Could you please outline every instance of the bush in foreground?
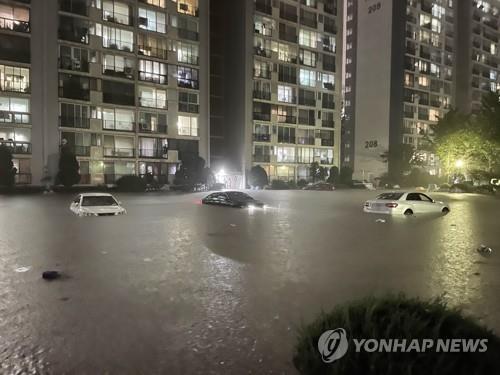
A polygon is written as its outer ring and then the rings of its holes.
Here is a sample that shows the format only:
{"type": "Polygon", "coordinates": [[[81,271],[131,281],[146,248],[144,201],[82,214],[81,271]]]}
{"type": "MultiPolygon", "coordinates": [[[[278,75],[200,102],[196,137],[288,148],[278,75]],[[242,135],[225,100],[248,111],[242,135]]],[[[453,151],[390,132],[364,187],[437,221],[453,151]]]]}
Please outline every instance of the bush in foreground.
{"type": "Polygon", "coordinates": [[[372,297],[339,306],[329,313],[324,313],[310,325],[301,328],[293,359],[294,364],[301,374],[340,374],[345,375],[358,374],[413,375],[426,374],[452,375],[461,374],[500,374],[500,339],[489,330],[463,314],[457,309],[449,309],[441,299],[426,301],[411,299],[400,295],[380,298],[372,297]],[[472,339],[488,339],[488,350],[483,353],[446,353],[429,350],[424,353],[393,353],[377,352],[369,353],[362,351],[357,354],[352,338],[359,339],[472,339]],[[318,340],[323,332],[336,328],[344,328],[348,334],[349,348],[345,356],[330,364],[323,362],[317,347],[318,340]]]}
{"type": "Polygon", "coordinates": [[[124,176],[120,178],[116,182],[117,190],[121,192],[144,192],[146,189],[146,182],[138,176],[130,175],[128,176],[124,176]]]}

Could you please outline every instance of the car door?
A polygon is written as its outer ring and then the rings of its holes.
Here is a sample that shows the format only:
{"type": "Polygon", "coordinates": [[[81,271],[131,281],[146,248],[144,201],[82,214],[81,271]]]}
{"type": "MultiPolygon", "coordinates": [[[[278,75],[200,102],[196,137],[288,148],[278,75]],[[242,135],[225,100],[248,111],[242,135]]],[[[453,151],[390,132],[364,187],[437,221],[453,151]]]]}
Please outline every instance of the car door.
{"type": "Polygon", "coordinates": [[[433,202],[435,201],[425,194],[421,193],[420,193],[419,195],[421,199],[422,210],[424,210],[424,212],[431,212],[440,211],[440,209],[436,203],[433,202]]]}
{"type": "Polygon", "coordinates": [[[422,205],[422,201],[419,193],[408,193],[406,199],[406,203],[410,206],[414,213],[424,212],[424,209],[422,205]]]}

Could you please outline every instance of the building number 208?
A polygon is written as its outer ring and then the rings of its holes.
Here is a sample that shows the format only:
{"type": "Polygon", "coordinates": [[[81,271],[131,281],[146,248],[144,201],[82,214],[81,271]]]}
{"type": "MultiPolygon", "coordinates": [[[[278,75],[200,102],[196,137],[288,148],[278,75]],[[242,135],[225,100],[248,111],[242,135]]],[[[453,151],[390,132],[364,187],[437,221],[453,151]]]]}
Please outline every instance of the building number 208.
{"type": "Polygon", "coordinates": [[[372,140],[374,141],[365,141],[365,148],[374,148],[378,147],[378,141],[376,140],[372,140]]]}

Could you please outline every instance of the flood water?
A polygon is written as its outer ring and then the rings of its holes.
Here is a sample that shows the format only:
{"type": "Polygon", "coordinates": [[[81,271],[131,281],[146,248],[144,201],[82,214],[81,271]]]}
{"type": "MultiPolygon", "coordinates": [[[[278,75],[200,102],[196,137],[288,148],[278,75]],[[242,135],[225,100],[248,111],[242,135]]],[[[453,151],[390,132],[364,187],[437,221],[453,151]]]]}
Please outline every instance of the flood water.
{"type": "Polygon", "coordinates": [[[447,215],[393,218],[362,213],[363,202],[377,193],[364,191],[258,191],[251,194],[271,206],[266,209],[238,209],[200,205],[202,194],[172,195],[167,194],[117,195],[129,213],[123,217],[76,217],[69,210],[72,195],[0,196],[0,372],[8,374],[286,374],[296,374],[291,361],[298,326],[339,303],[371,294],[402,291],[411,296],[433,297],[442,295],[453,306],[460,306],[500,334],[500,199],[476,195],[454,194],[432,196],[450,202],[451,213],[447,215]],[[40,278],[44,270],[59,270],[64,278],[49,282],[40,278]],[[474,250],[483,243],[493,248],[493,254],[486,259],[474,250]]]}

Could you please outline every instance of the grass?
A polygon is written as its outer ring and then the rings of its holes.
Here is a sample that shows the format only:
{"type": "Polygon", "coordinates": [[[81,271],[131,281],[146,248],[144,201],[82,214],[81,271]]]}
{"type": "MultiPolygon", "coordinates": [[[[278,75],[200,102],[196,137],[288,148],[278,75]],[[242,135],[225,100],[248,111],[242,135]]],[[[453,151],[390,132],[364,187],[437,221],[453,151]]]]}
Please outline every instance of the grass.
{"type": "Polygon", "coordinates": [[[301,374],[314,375],[312,374],[347,375],[356,374],[415,375],[500,374],[500,339],[493,332],[477,323],[473,318],[464,316],[459,309],[450,308],[440,299],[426,301],[415,298],[408,298],[403,295],[390,295],[380,298],[371,297],[338,306],[331,312],[322,314],[312,323],[300,329],[293,359],[294,364],[301,374]],[[438,353],[433,350],[422,353],[389,353],[379,352],[369,353],[362,351],[357,354],[352,338],[384,339],[488,339],[488,350],[484,353],[438,353]],[[318,339],[325,330],[343,328],[347,331],[349,342],[349,349],[344,357],[331,364],[323,363],[317,348],[318,339]]]}

